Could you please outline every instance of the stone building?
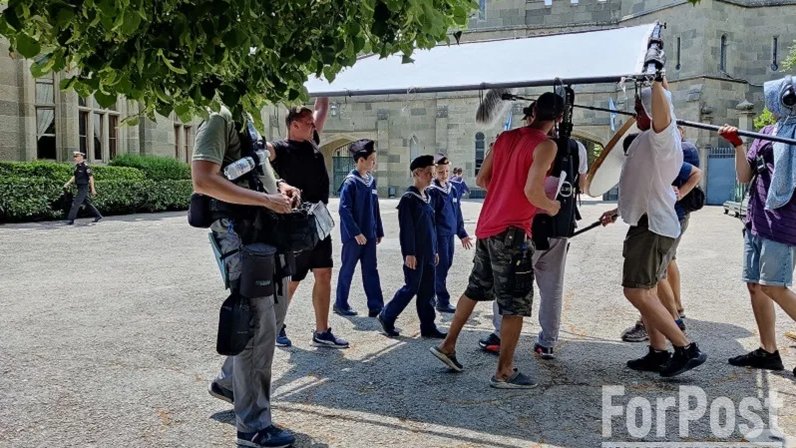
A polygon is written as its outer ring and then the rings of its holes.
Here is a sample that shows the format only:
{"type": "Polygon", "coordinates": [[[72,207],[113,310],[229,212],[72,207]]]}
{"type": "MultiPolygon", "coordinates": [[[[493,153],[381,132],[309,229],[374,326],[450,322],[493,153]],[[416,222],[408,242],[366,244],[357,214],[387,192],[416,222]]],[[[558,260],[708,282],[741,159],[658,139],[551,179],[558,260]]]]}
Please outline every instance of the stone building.
{"type": "MultiPolygon", "coordinates": [[[[513,38],[631,26],[659,21],[667,24],[664,35],[668,59],[667,70],[679,118],[715,124],[729,123],[751,128],[751,118],[762,109],[762,83],[785,75],[780,65],[796,37],[796,0],[702,0],[696,7],[684,0],[482,0],[461,40],[466,41],[513,38]]],[[[79,101],[76,94],[57,91],[59,75],[50,80],[34,80],[29,73],[29,62],[9,57],[6,42],[0,41],[0,126],[4,137],[0,142],[0,160],[30,160],[40,158],[67,160],[72,149],[86,149],[90,160],[105,161],[120,153],[158,154],[187,159],[197,123],[182,124],[175,118],[160,117],[155,123],[145,120],[138,126],[118,127],[119,121],[137,106],[121,99],[113,109],[98,109],[93,100],[79,101]]],[[[398,95],[374,97],[332,98],[332,108],[321,143],[332,177],[332,191],[336,190],[350,166],[344,145],[358,138],[376,139],[380,155],[377,173],[382,196],[401,191],[409,183],[408,163],[415,154],[442,152],[448,154],[455,166],[462,166],[471,186],[488,144],[503,127],[507,116],[488,126],[474,122],[480,92],[398,95]]],[[[632,86],[626,92],[614,85],[576,86],[576,103],[606,107],[610,99],[621,109],[632,110],[632,86]]],[[[608,113],[576,110],[574,135],[592,145],[604,145],[611,136],[608,113]]],[[[704,165],[710,171],[712,149],[721,143],[712,132],[690,129],[687,136],[702,148],[704,165]]],[[[274,138],[285,135],[284,110],[271,107],[262,111],[267,136],[274,138]]],[[[715,169],[708,175],[707,190],[717,181],[716,192],[733,176],[715,169]]],[[[519,125],[523,104],[515,104],[510,113],[513,126],[519,125]]],[[[532,97],[545,89],[524,89],[520,92],[532,97]]]]}

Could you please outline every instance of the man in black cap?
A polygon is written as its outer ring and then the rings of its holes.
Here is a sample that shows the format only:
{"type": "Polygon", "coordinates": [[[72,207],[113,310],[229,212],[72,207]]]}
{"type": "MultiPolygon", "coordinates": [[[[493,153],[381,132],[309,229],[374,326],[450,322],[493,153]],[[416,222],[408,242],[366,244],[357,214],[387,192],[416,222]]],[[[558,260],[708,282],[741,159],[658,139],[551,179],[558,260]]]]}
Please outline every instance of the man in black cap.
{"type": "Polygon", "coordinates": [[[399,235],[402,255],[405,261],[403,268],[406,283],[395,294],[392,300],[386,304],[378,319],[386,335],[394,337],[400,335],[394,325],[397,318],[415,295],[418,315],[420,319],[421,337],[444,339],[446,334],[438,330],[435,324],[435,313],[433,303],[435,292],[435,268],[439,260],[437,252],[437,238],[434,220],[434,210],[429,203],[430,199],[425,192],[433,178],[434,157],[430,155],[421,155],[413,160],[410,165],[414,184],[408,188],[401,198],[398,205],[399,235]]]}
{"type": "Polygon", "coordinates": [[[68,188],[70,184],[75,183],[78,190],[78,194],[74,197],[72,205],[67,218],[67,225],[73,225],[80,207],[85,204],[88,209],[94,216],[94,223],[99,221],[104,218],[93,204],[91,197],[96,195],[92,170],[86,164],[84,159],[85,155],[81,152],[75,151],[73,157],[75,164],[74,174],[63,186],[64,189],[68,188]]]}
{"type": "Polygon", "coordinates": [[[380,243],[384,235],[380,214],[376,180],[372,174],[376,163],[375,142],[366,138],[352,143],[349,149],[357,167],[349,173],[341,187],[339,208],[341,240],[343,244],[341,258],[341,265],[337,285],[334,310],[338,315],[353,316],[358,313],[349,306],[348,299],[352,278],[357,263],[361,261],[360,267],[370,317],[376,317],[383,307],[384,303],[377,266],[376,245],[380,243]]]}

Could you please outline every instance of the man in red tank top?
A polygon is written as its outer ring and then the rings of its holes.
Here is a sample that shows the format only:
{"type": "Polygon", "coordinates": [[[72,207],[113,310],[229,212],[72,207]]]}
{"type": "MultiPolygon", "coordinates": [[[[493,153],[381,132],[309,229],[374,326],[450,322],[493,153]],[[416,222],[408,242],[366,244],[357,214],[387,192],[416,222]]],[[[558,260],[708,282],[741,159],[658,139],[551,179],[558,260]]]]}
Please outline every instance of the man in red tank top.
{"type": "Polygon", "coordinates": [[[552,93],[545,93],[536,101],[534,119],[529,126],[502,133],[498,138],[493,149],[486,157],[476,180],[476,184],[488,191],[479,216],[476,232],[477,241],[474,265],[466,290],[459,300],[449,333],[440,346],[432,347],[431,352],[452,370],[460,371],[464,368],[455,357],[456,341],[464,325],[472,313],[477,302],[496,300],[502,317],[501,338],[502,342],[497,369],[490,382],[491,386],[498,388],[531,388],[537,386],[534,380],[514,369],[513,357],[522,327],[523,317],[531,315],[533,290],[531,222],[538,207],[553,215],[558,213],[561,203],[547,198],[544,188],[544,180],[557,152],[556,144],[547,135],[561,117],[563,110],[563,99],[552,93]]]}

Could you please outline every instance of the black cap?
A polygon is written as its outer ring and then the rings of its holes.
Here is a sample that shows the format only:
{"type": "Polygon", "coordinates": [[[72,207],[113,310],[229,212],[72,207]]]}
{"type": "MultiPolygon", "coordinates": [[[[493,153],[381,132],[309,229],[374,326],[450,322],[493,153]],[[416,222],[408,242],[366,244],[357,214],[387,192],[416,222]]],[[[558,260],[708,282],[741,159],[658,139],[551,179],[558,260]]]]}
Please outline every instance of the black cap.
{"type": "Polygon", "coordinates": [[[353,157],[355,161],[362,157],[367,158],[371,153],[375,152],[374,140],[364,139],[359,140],[355,141],[350,145],[349,150],[353,157]]]}
{"type": "Polygon", "coordinates": [[[421,168],[425,168],[430,166],[434,166],[434,156],[430,155],[422,155],[417,157],[411,162],[410,167],[410,171],[414,171],[416,169],[421,168]]]}
{"type": "Polygon", "coordinates": [[[450,164],[450,162],[446,155],[441,153],[438,153],[434,158],[434,163],[437,165],[445,165],[450,164]]]}
{"type": "Polygon", "coordinates": [[[537,99],[535,107],[536,107],[536,114],[535,119],[541,121],[550,121],[555,119],[562,115],[564,110],[564,101],[562,97],[552,92],[545,92],[537,99]]]}

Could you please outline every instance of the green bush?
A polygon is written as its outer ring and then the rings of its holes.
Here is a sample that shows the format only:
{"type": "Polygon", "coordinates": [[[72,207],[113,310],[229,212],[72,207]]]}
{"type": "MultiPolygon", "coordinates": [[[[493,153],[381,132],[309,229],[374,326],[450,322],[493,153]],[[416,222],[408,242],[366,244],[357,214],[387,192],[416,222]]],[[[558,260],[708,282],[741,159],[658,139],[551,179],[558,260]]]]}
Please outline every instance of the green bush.
{"type": "MultiPolygon", "coordinates": [[[[65,218],[73,196],[78,192],[74,184],[65,192],[62,187],[72,173],[70,165],[51,162],[0,162],[0,222],[22,222],[65,218]]],[[[154,180],[145,178],[143,172],[135,168],[127,167],[103,167],[95,167],[97,196],[93,197],[94,205],[105,215],[109,215],[187,209],[192,191],[191,179],[167,180],[154,180]]]]}
{"type": "Polygon", "coordinates": [[[53,208],[54,203],[64,194],[62,189],[63,181],[41,177],[14,177],[0,176],[0,222],[33,221],[58,218],[62,211],[53,208]]]}
{"type": "Polygon", "coordinates": [[[190,168],[188,164],[171,158],[155,156],[145,156],[130,154],[123,154],[113,159],[110,163],[111,166],[118,167],[131,167],[142,171],[147,178],[155,181],[170,180],[190,179],[190,168]]]}
{"type": "MultiPolygon", "coordinates": [[[[69,163],[59,163],[48,161],[18,162],[12,162],[0,161],[0,177],[6,178],[13,177],[35,178],[40,177],[59,181],[62,185],[73,175],[74,169],[74,165],[69,163]]],[[[134,181],[140,181],[146,179],[145,173],[137,169],[129,167],[103,166],[91,166],[96,181],[107,179],[124,179],[134,181]]]]}

